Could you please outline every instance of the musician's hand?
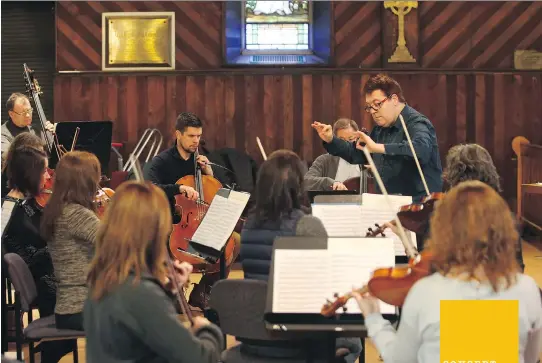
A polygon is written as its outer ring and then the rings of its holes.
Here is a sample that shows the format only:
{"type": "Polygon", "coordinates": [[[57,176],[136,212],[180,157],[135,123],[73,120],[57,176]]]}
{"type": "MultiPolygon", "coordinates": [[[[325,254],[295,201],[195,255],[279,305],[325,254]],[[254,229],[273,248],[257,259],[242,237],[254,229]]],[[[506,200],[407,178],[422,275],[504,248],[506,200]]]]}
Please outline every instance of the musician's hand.
{"type": "Polygon", "coordinates": [[[50,132],[53,133],[55,133],[57,124],[53,123],[49,121],[46,121],[45,124],[45,129],[50,132]]]}
{"type": "Polygon", "coordinates": [[[324,141],[327,143],[331,142],[333,138],[332,126],[320,123],[321,122],[314,121],[311,125],[318,133],[319,137],[324,141]]]}
{"type": "Polygon", "coordinates": [[[180,185],[179,189],[181,194],[185,194],[185,195],[188,199],[196,201],[199,197],[199,193],[193,188],[189,186],[181,185],[180,185]]]}
{"type": "Polygon", "coordinates": [[[176,293],[178,285],[180,287],[185,285],[189,278],[190,273],[194,270],[192,265],[186,262],[180,262],[176,259],[173,263],[175,272],[175,276],[171,276],[171,270],[168,276],[168,282],[166,286],[173,292],[176,293]],[[174,281],[175,278],[176,284],[174,281]]]}
{"type": "Polygon", "coordinates": [[[395,234],[399,236],[399,229],[396,224],[396,222],[397,221],[393,220],[389,222],[386,222],[382,225],[384,226],[387,228],[388,228],[395,234]]]}
{"type": "Polygon", "coordinates": [[[346,186],[341,182],[334,182],[332,186],[332,189],[335,190],[348,190],[346,186]]]}
{"type": "Polygon", "coordinates": [[[355,298],[362,313],[366,317],[371,314],[380,312],[379,300],[373,296],[367,293],[362,296],[354,290],[352,292],[352,296],[355,298]]]}
{"type": "Polygon", "coordinates": [[[191,328],[191,330],[193,333],[197,331],[199,329],[203,327],[207,326],[211,324],[210,321],[205,318],[201,316],[194,316],[193,319],[194,324],[191,328]]]}
{"type": "Polygon", "coordinates": [[[207,157],[203,155],[199,155],[196,160],[201,167],[202,168],[202,172],[207,175],[213,175],[213,172],[211,166],[207,163],[209,163],[209,159],[207,157]]]}

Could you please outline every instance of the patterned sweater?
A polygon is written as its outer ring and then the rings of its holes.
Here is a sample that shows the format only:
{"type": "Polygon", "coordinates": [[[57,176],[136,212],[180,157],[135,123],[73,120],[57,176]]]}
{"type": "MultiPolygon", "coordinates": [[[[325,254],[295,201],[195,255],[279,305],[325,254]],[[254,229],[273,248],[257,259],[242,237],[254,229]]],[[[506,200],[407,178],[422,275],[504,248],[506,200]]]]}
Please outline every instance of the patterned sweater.
{"type": "Polygon", "coordinates": [[[61,215],[56,221],[54,233],[52,240],[48,241],[48,247],[53,263],[55,274],[58,280],[55,311],[56,314],[70,314],[81,313],[87,296],[86,280],[88,271],[88,266],[92,257],[94,245],[99,224],[99,220],[95,213],[77,204],[70,204],[65,206],[61,215]]]}

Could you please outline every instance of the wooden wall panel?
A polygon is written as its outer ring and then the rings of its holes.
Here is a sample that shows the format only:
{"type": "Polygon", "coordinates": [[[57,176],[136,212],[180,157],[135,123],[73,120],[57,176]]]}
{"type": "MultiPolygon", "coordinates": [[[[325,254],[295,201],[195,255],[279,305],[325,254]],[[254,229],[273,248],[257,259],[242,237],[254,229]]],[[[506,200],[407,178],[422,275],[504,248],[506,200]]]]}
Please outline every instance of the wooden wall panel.
{"type": "Polygon", "coordinates": [[[419,3],[420,41],[422,58],[422,66],[426,68],[499,69],[510,69],[514,67],[514,50],[532,49],[542,51],[542,3],[526,1],[484,1],[468,2],[424,1],[419,3]]]}
{"type": "MultiPolygon", "coordinates": [[[[156,75],[75,75],[57,76],[55,84],[55,121],[88,120],[110,120],[114,121],[113,140],[125,143],[124,156],[132,150],[146,127],[157,127],[164,134],[166,146],[172,142],[175,118],[182,111],[192,111],[204,119],[204,138],[210,148],[232,147],[246,151],[259,162],[262,161],[255,138],[259,136],[267,153],[282,148],[292,149],[305,159],[310,161],[325,151],[318,137],[309,125],[314,120],[329,123],[340,117],[352,117],[362,126],[372,129],[372,119],[362,109],[363,99],[360,86],[370,77],[369,73],[340,73],[324,72],[299,74],[278,74],[156,75]]],[[[526,135],[533,144],[542,144],[542,74],[536,73],[504,74],[440,73],[391,73],[401,84],[409,104],[429,117],[436,129],[443,158],[449,148],[457,143],[476,142],[487,148],[493,157],[504,182],[504,188],[507,196],[513,197],[515,193],[514,163],[511,142],[516,135],[526,135]]]]}
{"type": "Polygon", "coordinates": [[[381,12],[384,11],[382,3],[378,2],[339,1],[333,3],[335,37],[335,62],[338,67],[362,68],[377,67],[381,66],[382,62],[382,35],[381,12]]]}
{"type": "Polygon", "coordinates": [[[176,58],[176,69],[204,69],[220,67],[222,51],[222,3],[217,1],[213,2],[167,1],[139,1],[127,2],[91,1],[87,2],[71,1],[60,1],[56,3],[57,53],[57,70],[77,70],[81,71],[96,70],[101,70],[102,24],[102,13],[106,12],[169,11],[175,12],[176,58]]]}

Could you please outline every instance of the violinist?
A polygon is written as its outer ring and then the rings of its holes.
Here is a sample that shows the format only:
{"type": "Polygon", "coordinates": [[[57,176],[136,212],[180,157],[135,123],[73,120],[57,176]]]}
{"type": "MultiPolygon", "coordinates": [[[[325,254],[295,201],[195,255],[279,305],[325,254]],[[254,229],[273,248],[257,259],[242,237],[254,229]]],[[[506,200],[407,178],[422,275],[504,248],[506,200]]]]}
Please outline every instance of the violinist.
{"type": "MultiPolygon", "coordinates": [[[[342,183],[347,179],[361,176],[361,169],[359,165],[352,164],[337,156],[327,153],[316,158],[307,172],[304,177],[305,186],[307,190],[347,190],[347,187],[342,183]]],[[[354,142],[357,138],[358,125],[352,119],[340,118],[333,124],[333,134],[340,139],[349,142],[354,142]]]]}
{"type": "Polygon", "coordinates": [[[176,284],[169,283],[175,278],[180,286],[186,283],[192,268],[191,264],[176,262],[177,276],[168,275],[166,271],[167,250],[166,245],[172,224],[166,196],[161,189],[150,183],[144,184],[128,181],[118,188],[105,215],[97,236],[95,254],[90,265],[88,280],[89,291],[84,310],[84,326],[86,334],[87,362],[182,362],[191,363],[218,362],[224,342],[219,328],[202,317],[193,317],[194,325],[188,330],[179,320],[174,302],[172,290],[176,284]]]}
{"type": "MultiPolygon", "coordinates": [[[[57,282],[50,254],[46,242],[40,235],[40,224],[42,216],[42,209],[37,204],[35,197],[49,178],[46,168],[48,163],[47,156],[43,151],[40,139],[33,134],[25,133],[17,136],[10,148],[6,162],[7,183],[11,189],[5,198],[1,198],[3,203],[7,200],[16,202],[15,208],[12,214],[10,223],[3,237],[3,250],[7,253],[16,253],[27,263],[37,289],[37,305],[40,317],[46,317],[54,314],[56,299],[56,286],[57,282]],[[23,144],[23,140],[27,140],[26,146],[17,146],[23,144]]],[[[66,354],[73,350],[76,341],[50,341],[40,343],[41,361],[45,363],[56,363],[66,354]]]]}
{"type": "MultiPolygon", "coordinates": [[[[21,93],[12,93],[6,103],[6,109],[8,110],[9,120],[4,123],[1,127],[1,151],[2,155],[6,152],[16,136],[22,133],[28,132],[41,137],[45,144],[45,132],[36,131],[32,126],[33,109],[27,96],[21,93]]],[[[45,124],[46,129],[51,132],[55,132],[56,125],[48,121],[45,124]]],[[[48,138],[52,141],[50,134],[48,138]]]]}
{"type": "Polygon", "coordinates": [[[413,197],[415,201],[426,195],[426,190],[419,173],[400,118],[402,116],[411,138],[414,149],[417,155],[430,192],[442,192],[442,170],[436,134],[434,127],[427,117],[417,111],[406,103],[402,90],[398,82],[386,75],[378,74],[370,78],[364,86],[366,104],[365,111],[371,115],[376,125],[368,135],[360,131],[357,132],[358,141],[350,143],[333,136],[332,127],[315,121],[312,125],[324,142],[324,146],[331,155],[336,155],[353,164],[367,164],[367,160],[361,149],[366,147],[372,155],[376,167],[380,173],[385,187],[390,194],[398,194],[413,197]]]}
{"type": "Polygon", "coordinates": [[[363,296],[353,293],[365,318],[368,333],[385,362],[417,362],[424,363],[440,361],[440,301],[445,300],[519,300],[519,362],[535,363],[542,349],[542,298],[533,278],[520,273],[514,252],[518,237],[515,222],[507,204],[493,188],[479,181],[466,181],[455,186],[445,195],[431,217],[431,235],[428,245],[433,257],[432,261],[436,272],[417,281],[409,291],[403,306],[401,322],[397,331],[380,314],[378,300],[367,294],[363,296]]]}
{"type": "MultiPolygon", "coordinates": [[[[184,194],[189,200],[197,200],[199,195],[197,191],[191,186],[175,184],[178,180],[187,175],[195,175],[195,153],[199,146],[203,130],[203,123],[195,114],[188,112],[183,112],[176,118],[175,145],[155,156],[144,168],[145,178],[164,190],[169,200],[173,223],[177,224],[181,222],[180,216],[175,210],[175,195],[184,194]]],[[[220,273],[206,273],[192,291],[189,300],[189,304],[202,310],[208,308],[208,301],[211,287],[220,277],[220,273]]],[[[213,176],[213,171],[207,157],[199,154],[196,161],[201,166],[203,174],[213,176]]],[[[239,238],[235,238],[236,247],[233,259],[237,256],[240,242],[239,238]]]]}
{"type": "Polygon", "coordinates": [[[45,150],[42,140],[34,134],[29,132],[25,132],[20,134],[15,137],[9,147],[8,151],[2,155],[2,162],[1,185],[1,192],[2,198],[6,196],[9,191],[8,183],[7,178],[7,165],[10,161],[13,155],[15,150],[24,147],[29,147],[34,148],[41,151],[45,150]]]}
{"type": "MultiPolygon", "coordinates": [[[[497,192],[501,194],[502,190],[500,183],[500,178],[491,156],[487,150],[478,144],[462,144],[452,147],[448,152],[446,158],[446,165],[443,174],[443,180],[449,187],[453,187],[464,181],[475,180],[483,182],[487,184],[497,192]]],[[[518,237],[515,255],[522,272],[525,266],[523,259],[521,237],[518,237]]],[[[422,250],[424,241],[429,235],[429,219],[426,223],[425,232],[419,234],[418,243],[420,251],[422,250]]],[[[385,224],[389,227],[399,236],[396,226],[390,223],[385,224]]]]}
{"type": "Polygon", "coordinates": [[[41,225],[41,235],[47,242],[52,259],[56,276],[58,280],[55,311],[56,324],[59,329],[83,330],[83,318],[82,314],[83,306],[87,292],[86,280],[87,270],[95,243],[97,230],[100,222],[96,213],[96,207],[94,203],[101,175],[100,163],[95,155],[84,151],[73,151],[63,155],[56,167],[54,179],[54,190],[44,209],[41,225]]]}

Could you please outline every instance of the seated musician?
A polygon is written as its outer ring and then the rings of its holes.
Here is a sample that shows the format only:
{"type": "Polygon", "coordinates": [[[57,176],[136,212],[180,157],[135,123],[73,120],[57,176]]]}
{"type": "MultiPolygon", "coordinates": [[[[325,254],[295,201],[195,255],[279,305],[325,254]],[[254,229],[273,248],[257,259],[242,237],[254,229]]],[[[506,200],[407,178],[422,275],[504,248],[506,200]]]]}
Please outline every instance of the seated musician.
{"type": "MultiPolygon", "coordinates": [[[[308,190],[348,190],[343,182],[348,179],[361,176],[361,170],[359,165],[351,164],[338,156],[334,156],[328,153],[321,155],[315,159],[308,171],[304,176],[305,188],[308,190]]],[[[345,118],[341,118],[334,123],[333,128],[333,134],[340,139],[349,142],[354,142],[357,138],[356,131],[359,131],[358,126],[355,121],[345,118]]]]}
{"type": "MultiPolygon", "coordinates": [[[[250,211],[241,233],[242,242],[241,249],[241,258],[244,277],[248,279],[268,280],[272,254],[272,248],[274,239],[279,236],[305,236],[326,237],[327,233],[321,221],[317,217],[311,216],[303,184],[303,172],[304,168],[300,159],[295,153],[289,150],[279,150],[272,153],[259,169],[255,191],[255,207],[250,211]]],[[[255,354],[272,356],[283,355],[283,357],[294,356],[300,351],[300,347],[290,347],[278,346],[269,347],[245,345],[247,349],[251,349],[255,354]]],[[[339,338],[336,347],[348,348],[350,353],[346,358],[347,362],[354,362],[361,353],[361,342],[359,338],[339,338]]]]}
{"type": "Polygon", "coordinates": [[[6,196],[10,190],[8,186],[6,169],[10,159],[13,154],[14,150],[26,146],[34,148],[39,150],[44,151],[44,147],[43,142],[39,137],[34,134],[27,132],[19,134],[15,137],[8,148],[7,152],[3,153],[2,158],[1,188],[1,194],[2,198],[6,196]]]}
{"type": "MultiPolygon", "coordinates": [[[[497,192],[501,194],[502,190],[500,183],[500,178],[491,156],[487,150],[478,144],[461,144],[453,147],[448,151],[446,158],[446,166],[443,174],[443,178],[445,182],[449,187],[453,187],[464,181],[475,180],[483,182],[487,184],[497,192]]],[[[519,236],[516,249],[516,258],[522,272],[525,266],[523,261],[521,237],[519,236]]],[[[424,241],[429,235],[429,221],[427,221],[424,233],[419,234],[418,239],[420,252],[422,250],[424,241]]],[[[387,226],[392,228],[397,235],[397,228],[388,223],[387,226]]]]}
{"type": "MultiPolygon", "coordinates": [[[[52,260],[45,241],[40,235],[40,223],[42,215],[42,208],[35,199],[45,183],[50,177],[46,169],[48,162],[47,157],[41,147],[41,140],[33,134],[27,133],[17,136],[10,148],[6,163],[7,184],[10,190],[6,197],[2,199],[2,204],[6,201],[12,201],[17,203],[3,237],[2,241],[4,253],[16,253],[26,262],[32,275],[37,291],[37,297],[36,301],[40,317],[46,317],[54,314],[56,298],[56,280],[52,260]],[[14,147],[23,143],[21,139],[27,139],[27,146],[14,147]]],[[[75,341],[49,341],[40,343],[41,357],[41,362],[48,363],[56,363],[65,355],[72,351],[75,345],[75,341]]]]}
{"type": "Polygon", "coordinates": [[[56,167],[54,179],[54,190],[44,210],[41,223],[41,234],[46,241],[51,255],[56,276],[58,280],[55,313],[57,327],[63,329],[83,330],[83,320],[82,311],[87,292],[86,280],[87,270],[95,243],[99,220],[95,212],[94,199],[97,193],[101,172],[100,163],[95,155],[87,152],[79,151],[73,151],[63,155],[56,167]]]}
{"type": "MultiPolygon", "coordinates": [[[[7,151],[16,136],[22,133],[28,132],[41,137],[45,144],[45,132],[36,131],[32,126],[32,120],[33,110],[27,96],[21,93],[12,93],[6,103],[6,108],[10,119],[1,125],[1,151],[2,155],[7,151]]],[[[45,125],[46,129],[53,133],[57,125],[47,121],[45,125]]],[[[52,143],[52,137],[48,138],[52,143]]]]}
{"type": "Polygon", "coordinates": [[[175,261],[178,276],[174,277],[167,273],[167,243],[172,223],[166,195],[161,189],[150,183],[145,184],[129,181],[118,188],[107,210],[97,236],[95,254],[90,265],[88,280],[89,291],[84,310],[84,324],[86,336],[87,362],[188,362],[192,363],[217,362],[224,343],[220,329],[202,317],[194,317],[194,326],[188,330],[178,318],[173,293],[176,285],[171,280],[176,277],[179,286],[184,286],[193,267],[188,263],[175,261]]]}
{"type": "Polygon", "coordinates": [[[431,363],[440,361],[440,301],[445,300],[519,300],[519,362],[535,363],[542,349],[542,298],[534,279],[519,272],[519,267],[514,256],[518,235],[514,219],[508,205],[496,191],[486,184],[479,181],[465,181],[450,190],[435,210],[431,219],[431,235],[428,245],[436,272],[416,282],[408,293],[403,308],[401,322],[397,331],[380,314],[378,301],[374,296],[354,294],[364,316],[369,335],[386,362],[408,362],[431,363]]]}
{"type": "MultiPolygon", "coordinates": [[[[154,157],[144,169],[145,178],[163,189],[169,201],[174,225],[182,220],[175,210],[175,196],[181,194],[192,200],[197,200],[199,196],[197,191],[192,186],[175,184],[178,180],[187,175],[195,175],[195,162],[197,161],[201,167],[203,174],[213,176],[213,171],[207,157],[200,154],[195,161],[194,154],[199,147],[203,127],[202,122],[195,114],[184,112],[177,117],[175,136],[176,140],[175,145],[154,157]]],[[[207,308],[211,286],[220,278],[220,273],[206,273],[192,291],[188,303],[203,310],[207,308]]],[[[233,255],[233,261],[238,256],[240,242],[237,233],[233,233],[236,245],[233,255]]],[[[226,274],[230,273],[228,266],[226,274]]]]}
{"type": "Polygon", "coordinates": [[[430,192],[442,192],[442,169],[435,129],[429,119],[406,103],[402,90],[398,82],[388,76],[380,74],[371,77],[364,86],[366,104],[365,111],[371,115],[376,125],[368,136],[362,132],[357,132],[358,142],[348,143],[333,135],[331,126],[316,122],[312,124],[320,137],[324,142],[324,146],[330,154],[338,156],[353,164],[368,164],[362,149],[366,148],[372,155],[375,165],[381,176],[388,193],[412,196],[416,202],[427,194],[401,122],[398,115],[402,115],[430,192]]]}

